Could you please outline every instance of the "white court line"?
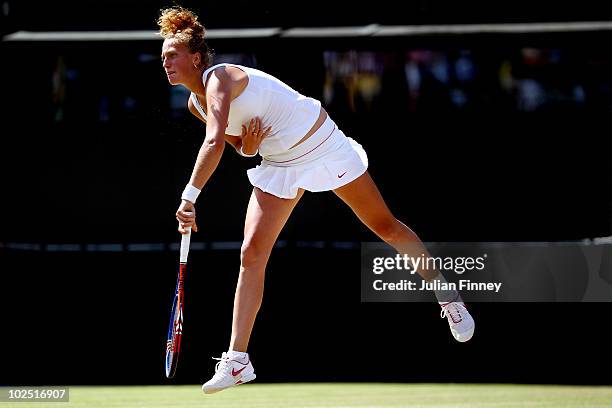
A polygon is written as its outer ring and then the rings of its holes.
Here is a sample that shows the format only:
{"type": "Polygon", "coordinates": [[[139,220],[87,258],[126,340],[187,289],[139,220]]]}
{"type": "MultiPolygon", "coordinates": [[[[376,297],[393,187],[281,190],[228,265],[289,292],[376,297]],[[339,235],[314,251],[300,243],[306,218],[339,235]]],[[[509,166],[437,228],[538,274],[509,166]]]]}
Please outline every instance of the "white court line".
{"type": "Polygon", "coordinates": [[[82,250],[82,246],[79,244],[47,244],[45,248],[47,252],[78,252],[82,250]]]}
{"type": "MultiPolygon", "coordinates": [[[[136,243],[116,244],[112,243],[94,244],[55,243],[49,244],[14,242],[0,242],[0,250],[47,252],[144,252],[179,251],[179,244],[175,242],[169,243],[136,243]]],[[[452,244],[476,244],[482,248],[529,247],[535,248],[544,247],[578,246],[585,247],[607,246],[612,245],[612,236],[606,237],[587,238],[573,241],[554,241],[492,242],[484,242],[448,243],[452,244]]],[[[291,241],[278,240],[274,248],[289,248],[332,249],[349,250],[361,248],[361,244],[376,244],[382,247],[387,245],[382,241],[374,243],[370,242],[336,241],[310,241],[300,240],[294,241],[292,247],[291,241]]],[[[243,241],[213,241],[211,242],[191,242],[190,250],[196,251],[211,250],[240,250],[243,241]]],[[[429,245],[448,244],[443,242],[438,243],[428,242],[429,245]]]]}
{"type": "MultiPolygon", "coordinates": [[[[15,42],[20,41],[149,41],[153,40],[162,41],[163,39],[157,31],[149,30],[137,30],[133,31],[58,31],[46,32],[20,31],[4,36],[3,41],[15,42]]],[[[254,28],[250,29],[213,29],[205,31],[207,38],[212,39],[237,38],[261,38],[274,36],[280,32],[281,28],[254,28]]]]}
{"type": "Polygon", "coordinates": [[[365,26],[349,27],[320,27],[316,28],[310,27],[298,27],[285,30],[281,33],[281,37],[353,37],[374,35],[382,26],[375,24],[365,26]]]}
{"type": "Polygon", "coordinates": [[[166,250],[166,244],[162,243],[132,243],[128,245],[127,250],[135,252],[157,252],[166,250]]]}
{"type": "Polygon", "coordinates": [[[240,249],[243,242],[239,241],[220,241],[218,242],[212,242],[211,245],[211,249],[216,250],[227,250],[240,249]]]}
{"type": "Polygon", "coordinates": [[[539,23],[518,23],[496,24],[472,24],[450,25],[396,26],[382,26],[373,36],[409,36],[424,35],[447,34],[475,34],[498,33],[518,34],[523,33],[551,33],[599,31],[607,31],[612,30],[612,21],[595,21],[591,22],[561,22],[539,23]]]}
{"type": "MultiPolygon", "coordinates": [[[[255,28],[213,29],[207,30],[207,39],[218,39],[261,38],[277,36],[289,38],[388,36],[418,36],[455,34],[484,34],[491,33],[510,34],[608,31],[612,30],[612,21],[575,21],[573,22],[544,22],[522,23],[476,24],[422,25],[386,25],[372,24],[361,26],[309,27],[298,27],[283,29],[277,27],[255,28]]],[[[163,40],[155,30],[128,30],[126,31],[49,31],[45,32],[25,31],[20,31],[4,36],[2,41],[12,42],[25,41],[140,41],[163,40]]]]}
{"type": "Polygon", "coordinates": [[[86,252],[120,252],[124,251],[124,248],[122,244],[87,244],[85,248],[86,252]]]}

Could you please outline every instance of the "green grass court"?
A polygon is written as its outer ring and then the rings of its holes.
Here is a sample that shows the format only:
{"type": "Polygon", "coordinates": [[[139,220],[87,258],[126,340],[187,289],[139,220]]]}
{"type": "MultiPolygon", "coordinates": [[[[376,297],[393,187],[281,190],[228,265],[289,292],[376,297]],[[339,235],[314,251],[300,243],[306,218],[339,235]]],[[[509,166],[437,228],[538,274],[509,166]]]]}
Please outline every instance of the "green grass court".
{"type": "Polygon", "coordinates": [[[45,407],[95,408],[120,407],[130,408],[167,407],[275,408],[318,407],[324,408],[379,407],[441,408],[526,407],[572,407],[607,408],[612,407],[612,387],[577,386],[432,384],[368,384],[364,383],[342,384],[319,383],[315,384],[249,384],[212,395],[203,395],[199,385],[175,386],[70,387],[70,403],[48,403],[36,402],[0,403],[0,407],[7,406],[40,408],[45,407]]]}

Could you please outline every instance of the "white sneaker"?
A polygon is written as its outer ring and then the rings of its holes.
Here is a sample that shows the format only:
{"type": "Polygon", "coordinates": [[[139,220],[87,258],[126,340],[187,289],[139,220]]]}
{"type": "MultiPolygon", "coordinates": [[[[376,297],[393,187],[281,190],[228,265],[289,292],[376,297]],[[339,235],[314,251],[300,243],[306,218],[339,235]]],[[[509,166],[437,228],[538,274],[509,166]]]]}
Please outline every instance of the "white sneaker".
{"type": "Polygon", "coordinates": [[[220,361],[215,365],[215,374],[209,381],[202,385],[202,389],[204,393],[209,394],[215,393],[223,390],[227,388],[242,384],[254,380],[256,376],[250,360],[247,353],[246,361],[242,362],[236,359],[230,359],[228,353],[223,352],[221,358],[213,358],[220,361]]]}
{"type": "Polygon", "coordinates": [[[448,321],[452,335],[458,342],[465,342],[471,339],[473,335],[475,327],[475,323],[474,320],[468,311],[463,302],[453,301],[454,302],[443,303],[439,303],[442,308],[441,313],[441,318],[446,317],[448,321]]]}

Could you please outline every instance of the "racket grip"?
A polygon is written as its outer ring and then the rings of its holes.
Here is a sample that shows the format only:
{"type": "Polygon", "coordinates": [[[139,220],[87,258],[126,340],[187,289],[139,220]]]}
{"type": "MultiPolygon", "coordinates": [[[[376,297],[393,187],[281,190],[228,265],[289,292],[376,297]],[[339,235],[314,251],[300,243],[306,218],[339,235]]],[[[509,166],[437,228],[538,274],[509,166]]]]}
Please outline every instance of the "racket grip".
{"type": "Polygon", "coordinates": [[[191,231],[191,227],[187,227],[186,229],[187,233],[182,235],[180,249],[180,263],[186,263],[187,261],[190,243],[191,231]]]}

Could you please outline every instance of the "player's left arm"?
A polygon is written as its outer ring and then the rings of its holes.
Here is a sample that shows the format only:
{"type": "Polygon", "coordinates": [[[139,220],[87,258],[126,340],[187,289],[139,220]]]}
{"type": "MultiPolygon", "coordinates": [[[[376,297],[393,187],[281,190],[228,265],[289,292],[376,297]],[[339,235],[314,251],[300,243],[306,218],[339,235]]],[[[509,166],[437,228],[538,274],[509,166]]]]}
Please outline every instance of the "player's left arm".
{"type": "Polygon", "coordinates": [[[242,143],[240,136],[236,136],[225,134],[225,141],[234,147],[238,152],[241,147],[242,143]]]}

